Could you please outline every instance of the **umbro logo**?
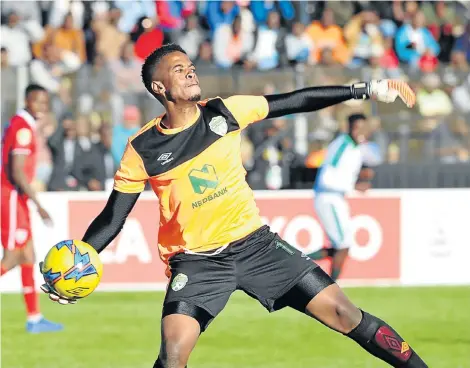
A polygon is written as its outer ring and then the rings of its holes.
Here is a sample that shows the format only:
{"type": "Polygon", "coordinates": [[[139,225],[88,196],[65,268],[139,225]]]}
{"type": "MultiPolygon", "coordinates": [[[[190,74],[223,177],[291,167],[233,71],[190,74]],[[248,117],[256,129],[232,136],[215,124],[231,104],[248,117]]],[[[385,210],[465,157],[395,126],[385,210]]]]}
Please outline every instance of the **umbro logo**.
{"type": "Polygon", "coordinates": [[[158,157],[157,161],[164,161],[160,164],[164,165],[170,162],[175,158],[170,156],[173,154],[172,153],[163,153],[158,157]]]}

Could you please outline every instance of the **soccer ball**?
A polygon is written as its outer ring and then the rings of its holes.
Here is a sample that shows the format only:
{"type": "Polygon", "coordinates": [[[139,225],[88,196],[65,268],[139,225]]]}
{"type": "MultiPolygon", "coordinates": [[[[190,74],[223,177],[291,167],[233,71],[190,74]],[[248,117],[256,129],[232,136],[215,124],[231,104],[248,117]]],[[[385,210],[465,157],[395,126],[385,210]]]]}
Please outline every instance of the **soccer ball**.
{"type": "Polygon", "coordinates": [[[51,248],[46,256],[42,266],[42,271],[45,282],[61,296],[72,298],[83,298],[91,294],[99,284],[103,270],[103,266],[95,249],[87,243],[77,240],[66,240],[55,245],[51,248]]]}

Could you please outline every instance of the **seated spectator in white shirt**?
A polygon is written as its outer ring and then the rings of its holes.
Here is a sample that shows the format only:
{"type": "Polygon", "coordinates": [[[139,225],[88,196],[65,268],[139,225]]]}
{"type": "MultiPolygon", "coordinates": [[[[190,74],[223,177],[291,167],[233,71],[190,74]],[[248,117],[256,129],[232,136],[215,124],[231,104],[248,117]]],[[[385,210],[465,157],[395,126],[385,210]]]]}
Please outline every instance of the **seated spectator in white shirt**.
{"type": "Polygon", "coordinates": [[[254,39],[253,34],[243,31],[242,27],[241,16],[236,16],[232,24],[222,24],[218,26],[214,34],[213,43],[214,60],[217,66],[223,68],[229,68],[233,65],[238,63],[241,64],[244,60],[249,52],[252,51],[254,44],[254,39]]]}
{"type": "Polygon", "coordinates": [[[285,41],[286,51],[289,62],[294,63],[307,63],[309,60],[309,56],[314,45],[312,41],[309,36],[305,32],[305,27],[301,22],[297,22],[292,25],[292,33],[287,35],[285,41]]]}
{"type": "Polygon", "coordinates": [[[19,17],[16,13],[12,12],[7,16],[7,23],[1,26],[1,31],[0,45],[8,50],[10,65],[14,67],[27,65],[26,64],[31,60],[32,56],[30,48],[30,43],[33,39],[21,22],[19,17]]]}
{"type": "Polygon", "coordinates": [[[57,94],[61,86],[62,78],[68,74],[74,73],[80,68],[81,62],[79,57],[75,53],[68,51],[59,49],[52,44],[47,43],[43,47],[42,59],[36,59],[32,61],[30,65],[31,77],[31,81],[42,86],[53,94],[57,94]]]}
{"type": "Polygon", "coordinates": [[[267,26],[260,26],[258,32],[255,49],[249,58],[252,63],[254,63],[259,70],[267,70],[276,68],[280,64],[279,41],[281,40],[280,23],[280,17],[278,12],[271,12],[268,17],[267,26]]]}
{"type": "Polygon", "coordinates": [[[186,24],[182,35],[178,39],[178,43],[186,52],[191,60],[193,60],[197,57],[200,44],[203,42],[204,36],[202,31],[199,26],[199,21],[198,17],[193,15],[186,19],[186,24]]]}

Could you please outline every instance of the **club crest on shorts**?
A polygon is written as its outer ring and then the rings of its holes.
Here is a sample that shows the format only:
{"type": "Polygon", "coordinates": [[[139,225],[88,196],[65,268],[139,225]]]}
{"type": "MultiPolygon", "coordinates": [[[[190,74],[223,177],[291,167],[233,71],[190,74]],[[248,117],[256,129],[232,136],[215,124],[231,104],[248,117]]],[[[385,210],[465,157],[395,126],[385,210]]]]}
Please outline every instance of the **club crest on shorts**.
{"type": "Polygon", "coordinates": [[[27,230],[25,229],[17,229],[15,232],[15,240],[18,244],[22,244],[26,242],[28,234],[27,230]]]}
{"type": "Polygon", "coordinates": [[[188,281],[188,276],[182,273],[180,273],[176,275],[171,284],[171,287],[173,291],[178,291],[184,288],[188,281]]]}
{"type": "Polygon", "coordinates": [[[209,124],[210,129],[215,133],[221,136],[223,136],[227,134],[228,130],[228,126],[225,118],[221,116],[217,116],[217,117],[212,118],[209,124]]]}

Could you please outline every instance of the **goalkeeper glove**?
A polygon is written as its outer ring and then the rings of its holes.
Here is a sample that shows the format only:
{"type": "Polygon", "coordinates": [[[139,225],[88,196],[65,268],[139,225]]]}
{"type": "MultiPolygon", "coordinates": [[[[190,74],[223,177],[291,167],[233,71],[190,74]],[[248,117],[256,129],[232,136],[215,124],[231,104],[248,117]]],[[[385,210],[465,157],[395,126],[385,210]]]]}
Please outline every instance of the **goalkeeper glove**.
{"type": "Polygon", "coordinates": [[[356,83],[351,86],[351,90],[355,99],[367,99],[372,98],[385,103],[391,103],[395,101],[398,96],[409,108],[414,106],[416,102],[416,96],[412,89],[406,82],[398,80],[392,80],[386,79],[384,80],[375,80],[365,83],[356,83]]]}
{"type": "MultiPolygon", "coordinates": [[[[70,298],[59,295],[56,290],[47,283],[43,283],[40,287],[42,291],[49,295],[49,298],[53,301],[63,305],[70,304],[75,304],[77,300],[74,298],[70,298]]],[[[39,265],[41,274],[43,274],[43,262],[40,262],[39,265]]]]}

